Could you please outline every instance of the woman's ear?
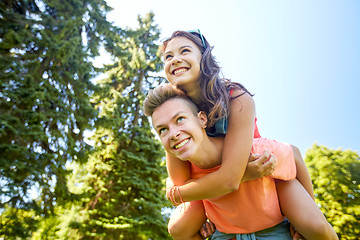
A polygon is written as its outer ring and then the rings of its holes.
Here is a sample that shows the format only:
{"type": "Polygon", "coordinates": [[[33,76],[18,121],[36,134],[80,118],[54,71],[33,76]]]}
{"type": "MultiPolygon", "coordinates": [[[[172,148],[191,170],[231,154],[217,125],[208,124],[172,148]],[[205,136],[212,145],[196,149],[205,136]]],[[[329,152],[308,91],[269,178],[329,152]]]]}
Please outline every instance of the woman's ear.
{"type": "Polygon", "coordinates": [[[200,121],[200,123],[203,129],[204,127],[204,130],[207,126],[207,123],[208,119],[206,114],[202,111],[201,110],[198,114],[198,118],[200,121]]]}

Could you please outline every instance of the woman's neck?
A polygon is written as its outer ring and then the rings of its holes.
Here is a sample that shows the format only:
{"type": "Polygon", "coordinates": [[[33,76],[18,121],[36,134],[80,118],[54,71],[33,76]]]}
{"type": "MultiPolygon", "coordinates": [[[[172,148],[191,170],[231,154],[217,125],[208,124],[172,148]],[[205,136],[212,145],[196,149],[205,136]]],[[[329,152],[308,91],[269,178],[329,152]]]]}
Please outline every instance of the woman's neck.
{"type": "Polygon", "coordinates": [[[203,101],[203,95],[200,86],[200,80],[197,81],[193,83],[188,83],[181,85],[176,86],[187,94],[186,95],[197,105],[200,106],[203,101]]]}
{"type": "Polygon", "coordinates": [[[201,106],[201,105],[203,101],[203,97],[202,99],[201,93],[199,93],[195,90],[192,92],[187,92],[188,97],[192,98],[191,99],[196,105],[201,106]]]}
{"type": "Polygon", "coordinates": [[[184,85],[181,89],[182,89],[186,94],[196,105],[200,106],[204,100],[202,92],[199,84],[193,84],[195,85],[185,87],[184,85]]]}

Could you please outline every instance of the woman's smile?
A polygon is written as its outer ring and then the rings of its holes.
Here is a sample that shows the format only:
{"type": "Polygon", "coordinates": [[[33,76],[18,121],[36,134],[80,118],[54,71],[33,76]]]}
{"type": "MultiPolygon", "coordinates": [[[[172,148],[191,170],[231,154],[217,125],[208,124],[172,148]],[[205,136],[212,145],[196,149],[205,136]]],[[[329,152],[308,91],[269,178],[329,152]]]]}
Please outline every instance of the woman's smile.
{"type": "Polygon", "coordinates": [[[189,68],[181,67],[183,68],[178,68],[172,71],[173,75],[178,75],[182,73],[186,72],[190,69],[189,68]]]}
{"type": "Polygon", "coordinates": [[[171,40],[168,44],[165,50],[164,59],[164,68],[166,76],[169,82],[173,85],[178,87],[186,92],[193,88],[198,84],[201,74],[200,63],[202,55],[199,48],[191,41],[184,37],[179,37],[171,40]]]}

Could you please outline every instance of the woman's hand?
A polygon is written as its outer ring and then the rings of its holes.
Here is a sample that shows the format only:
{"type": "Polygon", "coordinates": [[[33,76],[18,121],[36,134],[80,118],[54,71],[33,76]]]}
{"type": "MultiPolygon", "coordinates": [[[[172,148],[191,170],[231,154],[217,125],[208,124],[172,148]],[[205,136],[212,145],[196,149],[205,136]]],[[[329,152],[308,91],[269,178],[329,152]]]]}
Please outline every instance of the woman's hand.
{"type": "Polygon", "coordinates": [[[202,226],[202,227],[199,232],[202,238],[205,239],[209,237],[214,233],[216,229],[214,224],[209,220],[207,220],[202,226]]]}
{"type": "Polygon", "coordinates": [[[274,172],[276,165],[276,156],[272,154],[271,154],[267,151],[265,151],[262,155],[258,154],[250,154],[249,161],[243,177],[242,182],[250,181],[259,178],[270,175],[274,172]]]}

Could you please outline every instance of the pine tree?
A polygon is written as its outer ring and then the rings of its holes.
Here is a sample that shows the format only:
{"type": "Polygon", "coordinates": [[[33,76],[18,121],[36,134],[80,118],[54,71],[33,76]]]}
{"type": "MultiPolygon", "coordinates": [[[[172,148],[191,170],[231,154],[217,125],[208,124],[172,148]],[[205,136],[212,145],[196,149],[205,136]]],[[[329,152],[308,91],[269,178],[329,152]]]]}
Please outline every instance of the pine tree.
{"type": "MultiPolygon", "coordinates": [[[[94,92],[95,87],[90,80],[95,72],[90,60],[98,55],[99,46],[103,42],[110,47],[114,28],[106,19],[106,14],[110,9],[103,0],[73,0],[69,1],[55,0],[49,1],[43,0],[0,1],[0,140],[0,208],[29,209],[41,210],[46,216],[52,213],[55,205],[65,201],[70,195],[66,186],[66,164],[73,161],[85,161],[88,146],[83,140],[83,133],[96,114],[89,100],[89,96],[94,92]],[[32,200],[30,188],[40,192],[40,200],[36,202],[32,200]]],[[[16,227],[9,221],[1,221],[0,236],[8,229],[16,227]]]]}
{"type": "Polygon", "coordinates": [[[320,208],[337,233],[340,239],[345,239],[352,240],[359,239],[360,233],[360,157],[356,152],[349,150],[337,150],[329,149],[324,146],[313,145],[313,147],[307,151],[305,159],[313,182],[315,197],[320,208]]]}
{"type": "Polygon", "coordinates": [[[87,220],[78,223],[85,238],[90,237],[94,239],[169,239],[166,228],[166,220],[161,211],[167,203],[162,191],[164,187],[165,169],[161,144],[154,138],[148,118],[142,114],[142,103],[146,93],[151,87],[160,83],[163,79],[155,75],[162,66],[161,60],[158,54],[158,47],[155,43],[159,37],[159,30],[153,22],[154,14],[149,14],[144,18],[138,18],[140,27],[135,30],[128,30],[121,35],[121,42],[115,44],[114,52],[116,59],[114,64],[107,67],[109,77],[100,81],[101,90],[94,95],[94,103],[99,113],[95,125],[96,129],[93,138],[95,149],[85,167],[88,174],[84,181],[86,197],[84,201],[85,210],[81,213],[87,220]]]}

